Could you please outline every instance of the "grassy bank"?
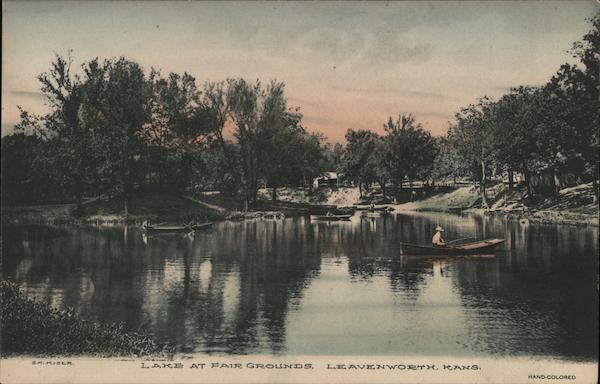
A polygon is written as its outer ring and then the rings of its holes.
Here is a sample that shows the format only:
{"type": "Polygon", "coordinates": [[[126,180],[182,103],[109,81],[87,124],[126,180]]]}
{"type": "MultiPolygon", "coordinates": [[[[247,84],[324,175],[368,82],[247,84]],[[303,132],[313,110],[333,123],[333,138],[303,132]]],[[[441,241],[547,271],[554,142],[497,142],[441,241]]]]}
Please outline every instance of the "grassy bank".
{"type": "Polygon", "coordinates": [[[227,210],[219,209],[181,196],[155,192],[141,192],[133,195],[129,204],[129,214],[126,218],[123,211],[123,201],[119,199],[97,199],[85,202],[78,213],[76,204],[46,205],[2,207],[2,221],[10,223],[49,223],[54,224],[103,223],[140,222],[144,220],[166,222],[187,222],[195,219],[203,221],[207,220],[212,221],[224,219],[228,214],[227,210]]]}
{"type": "Polygon", "coordinates": [[[135,356],[158,355],[163,351],[153,340],[150,336],[142,332],[134,332],[126,330],[122,324],[99,324],[81,319],[73,310],[58,310],[45,303],[30,299],[12,282],[2,281],[0,285],[0,319],[2,347],[1,352],[2,356],[21,355],[50,356],[88,355],[103,356],[135,356]]]}
{"type": "Polygon", "coordinates": [[[488,215],[502,215],[519,220],[525,219],[531,222],[542,223],[578,225],[598,225],[598,204],[594,202],[594,193],[591,183],[561,190],[554,196],[532,199],[527,198],[526,190],[522,187],[511,190],[501,184],[489,188],[487,194],[489,207],[485,210],[481,206],[481,199],[478,186],[464,187],[450,193],[439,195],[420,201],[397,205],[395,210],[446,212],[475,211],[488,215]]]}
{"type": "Polygon", "coordinates": [[[471,186],[459,188],[452,192],[438,195],[425,199],[408,203],[396,205],[396,210],[421,211],[444,212],[454,212],[472,208],[480,204],[481,200],[476,187],[471,186]]]}

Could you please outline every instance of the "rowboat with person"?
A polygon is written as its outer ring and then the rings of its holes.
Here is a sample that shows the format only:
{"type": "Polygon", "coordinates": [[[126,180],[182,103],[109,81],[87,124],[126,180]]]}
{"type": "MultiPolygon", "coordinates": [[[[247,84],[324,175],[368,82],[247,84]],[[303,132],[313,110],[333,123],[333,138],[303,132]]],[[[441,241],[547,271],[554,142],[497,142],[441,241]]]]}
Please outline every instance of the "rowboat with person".
{"type": "Polygon", "coordinates": [[[465,239],[458,239],[453,241],[447,242],[442,237],[443,228],[438,225],[435,229],[435,233],[432,239],[432,245],[424,245],[400,242],[400,253],[403,255],[466,255],[483,254],[491,252],[499,245],[503,243],[505,239],[492,238],[457,244],[455,243],[465,239]]]}

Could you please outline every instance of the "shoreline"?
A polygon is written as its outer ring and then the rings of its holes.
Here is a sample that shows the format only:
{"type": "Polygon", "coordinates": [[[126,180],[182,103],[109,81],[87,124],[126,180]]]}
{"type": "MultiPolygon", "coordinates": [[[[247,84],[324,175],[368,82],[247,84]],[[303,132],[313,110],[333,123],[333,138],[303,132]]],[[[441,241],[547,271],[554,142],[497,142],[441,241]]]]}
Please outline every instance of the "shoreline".
{"type": "Polygon", "coordinates": [[[422,208],[420,209],[396,209],[396,213],[407,212],[422,212],[435,213],[454,214],[458,215],[465,214],[471,214],[489,217],[504,217],[509,220],[518,221],[525,221],[533,224],[556,225],[585,226],[600,227],[598,216],[594,215],[566,213],[558,211],[539,211],[529,212],[515,211],[493,210],[486,210],[482,208],[467,208],[463,209],[455,208],[444,210],[422,208]]]}
{"type": "Polygon", "coordinates": [[[583,226],[599,226],[599,216],[598,203],[594,201],[592,184],[589,183],[561,190],[555,196],[543,198],[533,203],[527,202],[524,191],[519,189],[509,190],[502,184],[489,187],[488,191],[492,198],[488,197],[489,208],[482,208],[480,195],[477,187],[463,187],[449,193],[438,195],[422,200],[401,204],[393,206],[397,212],[403,211],[453,213],[471,213],[491,217],[506,217],[511,220],[526,221],[530,223],[543,224],[583,226]]]}
{"type": "MultiPolygon", "coordinates": [[[[310,199],[301,192],[290,189],[286,190],[287,197],[277,201],[261,198],[254,203],[247,212],[243,210],[243,201],[240,197],[217,194],[191,196],[156,193],[139,193],[133,197],[129,215],[125,216],[122,210],[122,204],[117,200],[94,199],[84,203],[78,215],[76,204],[57,204],[2,207],[2,224],[102,225],[140,224],[145,220],[156,223],[165,222],[175,223],[235,221],[304,216],[312,214],[324,214],[329,211],[350,214],[360,205],[358,197],[352,188],[342,188],[328,191],[329,195],[319,201],[310,199]],[[341,196],[345,198],[339,199],[331,198],[341,196]]],[[[377,207],[391,207],[396,212],[434,212],[456,214],[470,213],[490,217],[505,217],[509,219],[539,224],[586,226],[599,226],[598,203],[594,201],[593,186],[589,183],[561,190],[558,194],[532,202],[527,202],[522,189],[509,190],[501,184],[488,187],[488,198],[489,208],[482,208],[478,188],[473,186],[459,188],[451,192],[436,195],[420,200],[399,204],[378,204],[377,207]]],[[[360,200],[364,206],[369,200],[360,200]]]]}
{"type": "MultiPolygon", "coordinates": [[[[427,212],[459,215],[464,214],[472,214],[489,217],[504,217],[508,220],[523,221],[534,224],[582,226],[600,227],[599,219],[597,215],[578,213],[567,211],[548,210],[530,211],[488,210],[481,208],[462,208],[449,207],[445,209],[423,208],[410,208],[402,207],[403,205],[386,204],[390,207],[395,209],[392,213],[427,212]]],[[[63,216],[56,217],[38,216],[32,216],[26,212],[27,207],[23,207],[23,212],[18,208],[11,208],[7,218],[6,209],[2,209],[2,224],[17,225],[21,224],[30,225],[92,225],[103,226],[133,224],[140,224],[145,220],[154,217],[154,215],[130,215],[127,219],[121,215],[109,214],[104,215],[98,214],[82,218],[63,216]]],[[[255,220],[270,220],[291,217],[310,216],[310,214],[299,210],[295,212],[288,210],[284,213],[280,211],[266,210],[260,210],[244,212],[232,211],[221,217],[214,217],[211,222],[255,220]]],[[[182,215],[180,219],[172,219],[169,221],[186,222],[182,215]]]]}

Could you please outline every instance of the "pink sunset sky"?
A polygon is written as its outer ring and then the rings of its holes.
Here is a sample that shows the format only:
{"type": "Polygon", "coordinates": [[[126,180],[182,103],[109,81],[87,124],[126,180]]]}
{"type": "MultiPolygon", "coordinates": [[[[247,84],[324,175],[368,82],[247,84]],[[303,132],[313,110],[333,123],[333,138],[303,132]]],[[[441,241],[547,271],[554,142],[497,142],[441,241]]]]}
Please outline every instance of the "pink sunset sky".
{"type": "Polygon", "coordinates": [[[285,82],[289,106],[300,106],[307,129],[324,133],[330,142],[342,142],[347,128],[380,131],[388,116],[397,116],[399,112],[410,112],[434,135],[444,135],[455,112],[484,95],[498,97],[514,86],[544,84],[563,62],[574,61],[566,51],[590,28],[585,20],[599,11],[600,5],[595,1],[567,2],[298,2],[63,2],[20,2],[4,1],[3,5],[2,136],[11,133],[18,118],[17,104],[37,113],[46,110],[35,75],[47,70],[56,52],[65,55],[71,48],[76,66],[94,57],[106,58],[123,56],[139,62],[148,70],[153,66],[165,73],[186,71],[194,75],[199,83],[237,77],[266,82],[273,78],[285,82]]]}

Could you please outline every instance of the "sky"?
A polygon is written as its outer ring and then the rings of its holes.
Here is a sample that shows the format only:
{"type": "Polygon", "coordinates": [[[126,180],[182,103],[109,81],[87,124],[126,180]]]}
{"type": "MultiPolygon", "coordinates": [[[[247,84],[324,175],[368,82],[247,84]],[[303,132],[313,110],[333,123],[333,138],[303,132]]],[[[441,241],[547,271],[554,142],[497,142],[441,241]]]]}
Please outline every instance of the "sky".
{"type": "Polygon", "coordinates": [[[343,142],[347,128],[381,131],[389,116],[397,117],[400,112],[413,113],[418,121],[435,136],[443,135],[456,111],[483,96],[499,97],[515,85],[543,85],[563,63],[575,61],[566,51],[591,28],[585,20],[600,11],[600,3],[594,1],[528,2],[185,2],[110,1],[106,2],[29,2],[3,1],[2,54],[2,135],[10,134],[19,117],[17,104],[30,111],[40,113],[46,111],[36,75],[48,70],[55,54],[66,55],[71,49],[76,67],[90,59],[124,56],[140,63],[148,70],[153,66],[165,73],[186,71],[194,76],[199,84],[236,77],[267,82],[273,79],[285,82],[289,107],[300,107],[304,126],[310,131],[324,133],[330,142],[343,142]]]}

